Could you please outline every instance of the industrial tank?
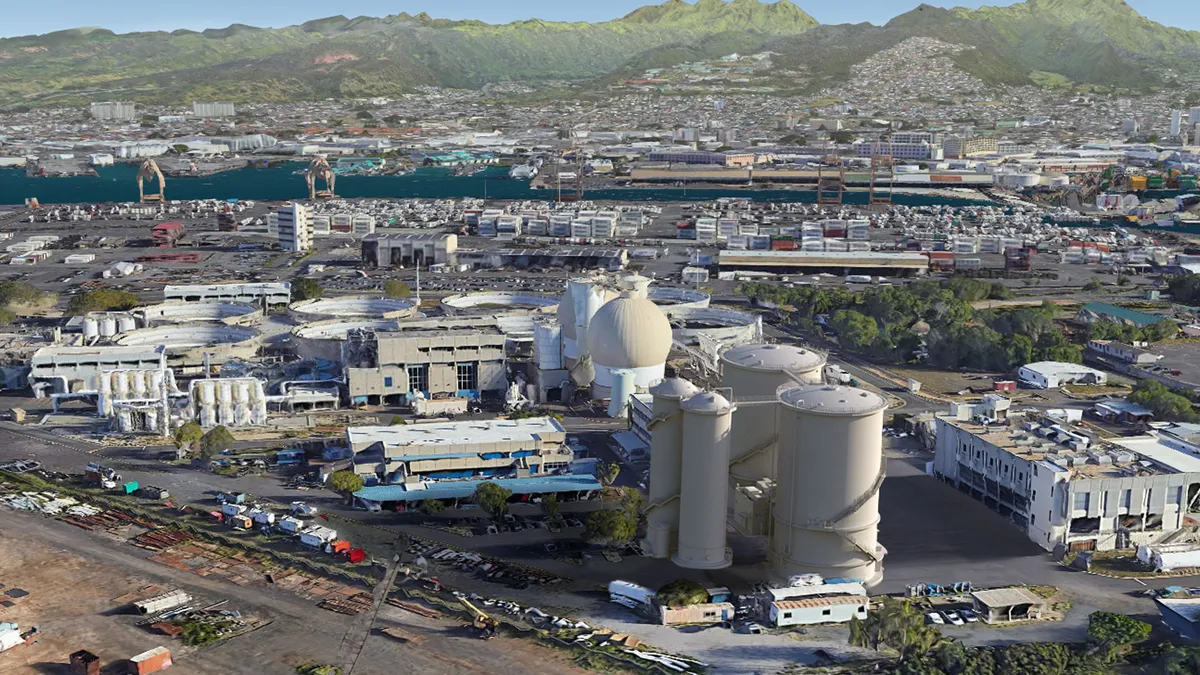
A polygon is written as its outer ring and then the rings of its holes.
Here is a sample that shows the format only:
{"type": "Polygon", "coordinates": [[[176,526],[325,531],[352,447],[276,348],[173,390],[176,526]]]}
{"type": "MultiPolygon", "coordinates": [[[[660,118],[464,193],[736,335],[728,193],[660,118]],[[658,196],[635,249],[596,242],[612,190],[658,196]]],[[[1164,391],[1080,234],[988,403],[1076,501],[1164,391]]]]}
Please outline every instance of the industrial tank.
{"type": "Polygon", "coordinates": [[[673,560],[678,566],[691,569],[717,569],[728,567],[732,562],[732,554],[726,545],[730,432],[734,405],[716,392],[702,392],[682,402],[683,418],[683,446],[678,545],[673,560]]]}
{"type": "Polygon", "coordinates": [[[698,388],[687,380],[671,375],[649,390],[652,397],[652,420],[647,426],[651,434],[650,473],[647,518],[647,547],[653,558],[669,558],[678,528],[682,452],[683,416],[680,405],[682,401],[699,393],[698,388]]]}
{"type": "Polygon", "coordinates": [[[778,475],[768,562],[779,577],[813,573],[828,577],[861,579],[870,586],[882,580],[884,549],[877,544],[879,488],[883,480],[882,425],[887,402],[880,395],[851,387],[822,385],[789,388],[780,392],[778,475]]]}
{"type": "MultiPolygon", "coordinates": [[[[732,347],[721,354],[722,387],[731,388],[735,400],[774,398],[780,386],[821,383],[825,356],[821,353],[790,345],[750,344],[732,347]]],[[[734,415],[733,422],[735,433],[731,449],[731,478],[742,484],[752,484],[763,478],[774,478],[777,405],[746,405],[740,407],[734,415]]]]}
{"type": "Polygon", "coordinates": [[[538,370],[558,370],[562,368],[562,329],[558,321],[551,319],[545,319],[534,322],[534,354],[538,370]]]}
{"type": "Polygon", "coordinates": [[[586,343],[591,352],[596,371],[593,386],[593,398],[608,398],[613,382],[613,370],[628,369],[634,371],[634,385],[643,392],[663,378],[666,361],[671,349],[673,339],[670,323],[658,306],[646,298],[643,291],[627,290],[619,297],[603,305],[590,321],[586,343]]]}
{"type": "Polygon", "coordinates": [[[629,399],[635,392],[635,371],[628,369],[615,369],[611,371],[613,380],[607,412],[609,417],[616,418],[626,417],[629,405],[629,399]]]}
{"type": "Polygon", "coordinates": [[[567,289],[560,302],[556,316],[562,329],[563,355],[568,367],[572,366],[581,358],[590,353],[587,344],[587,332],[592,318],[602,305],[616,295],[612,291],[601,286],[599,280],[591,278],[579,278],[568,281],[567,289]]]}

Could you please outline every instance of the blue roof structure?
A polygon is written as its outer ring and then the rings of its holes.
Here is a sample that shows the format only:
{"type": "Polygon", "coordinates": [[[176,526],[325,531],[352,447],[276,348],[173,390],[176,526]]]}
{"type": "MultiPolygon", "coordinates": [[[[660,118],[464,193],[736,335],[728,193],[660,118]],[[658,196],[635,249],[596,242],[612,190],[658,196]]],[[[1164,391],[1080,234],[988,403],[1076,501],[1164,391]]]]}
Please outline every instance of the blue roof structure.
{"type": "Polygon", "coordinates": [[[1117,322],[1126,323],[1140,327],[1149,326],[1168,319],[1167,317],[1146,313],[1101,302],[1090,302],[1080,308],[1081,313],[1091,314],[1117,322]]]}
{"type": "MultiPolygon", "coordinates": [[[[404,485],[381,485],[364,487],[353,495],[362,499],[376,502],[419,501],[429,499],[458,499],[470,497],[481,480],[465,480],[461,481],[445,481],[425,483],[425,489],[408,490],[404,485]]],[[[602,489],[602,485],[590,474],[569,474],[526,478],[495,479],[490,481],[512,491],[513,495],[592,491],[602,489]]]]}

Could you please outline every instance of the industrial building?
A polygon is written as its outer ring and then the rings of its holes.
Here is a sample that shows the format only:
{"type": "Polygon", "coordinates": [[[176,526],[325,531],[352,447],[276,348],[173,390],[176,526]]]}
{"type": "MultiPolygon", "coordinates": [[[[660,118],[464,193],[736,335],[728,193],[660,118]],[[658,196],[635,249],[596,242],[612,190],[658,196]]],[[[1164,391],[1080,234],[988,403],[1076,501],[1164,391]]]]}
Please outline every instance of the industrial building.
{"type": "Polygon", "coordinates": [[[808,584],[768,589],[769,601],[768,619],[775,626],[781,628],[798,625],[808,625],[838,622],[847,622],[854,618],[866,619],[870,602],[866,589],[861,583],[825,583],[822,579],[820,583],[808,584]]]}
{"type": "Polygon", "coordinates": [[[1101,302],[1091,302],[1082,306],[1077,312],[1076,319],[1081,322],[1089,324],[1098,321],[1105,321],[1143,328],[1169,319],[1165,317],[1129,309],[1101,302]]]}
{"type": "Polygon", "coordinates": [[[432,264],[441,264],[452,265],[456,264],[457,236],[453,234],[368,234],[362,238],[362,260],[365,265],[376,268],[387,267],[428,266],[432,264]]]}
{"type": "Polygon", "coordinates": [[[497,325],[467,325],[459,329],[410,330],[402,332],[382,332],[364,331],[346,344],[346,374],[351,402],[358,404],[392,403],[402,400],[410,402],[415,398],[453,398],[476,399],[485,394],[502,394],[508,387],[505,366],[505,335],[497,325]]]}
{"type": "Polygon", "coordinates": [[[277,212],[279,250],[286,252],[304,252],[311,249],[313,241],[313,226],[311,210],[304,205],[297,202],[293,202],[280,206],[277,212]]]}
{"type": "Polygon", "coordinates": [[[286,282],[271,282],[269,283],[236,283],[205,285],[165,285],[164,290],[164,300],[168,302],[200,302],[239,303],[260,306],[269,306],[287,305],[291,300],[291,285],[286,282]]]}
{"type": "Polygon", "coordinates": [[[621,270],[628,264],[628,252],[624,249],[613,249],[586,247],[561,247],[556,248],[501,249],[489,250],[461,251],[458,255],[458,261],[462,264],[474,269],[489,269],[510,267],[521,269],[532,267],[549,268],[563,268],[580,271],[595,270],[614,272],[621,270]]]}
{"type": "Polygon", "coordinates": [[[1121,439],[1108,445],[1081,428],[1039,414],[1008,414],[1003,399],[981,406],[967,406],[938,417],[933,475],[985,504],[1026,532],[1030,539],[1047,550],[1111,550],[1158,542],[1180,529],[1200,494],[1200,460],[1181,438],[1168,433],[1121,439]]]}
{"type": "Polygon", "coordinates": [[[943,141],[943,153],[945,159],[962,159],[979,155],[993,155],[999,152],[999,140],[991,136],[950,136],[943,141]]]}
{"type": "Polygon", "coordinates": [[[820,251],[722,250],[719,255],[718,263],[721,269],[766,271],[775,273],[793,271],[808,273],[824,271],[846,275],[860,273],[867,274],[884,272],[890,275],[907,276],[917,276],[925,274],[929,268],[929,257],[918,253],[892,252],[844,252],[820,251]]]}
{"type": "Polygon", "coordinates": [[[564,492],[586,494],[601,488],[593,474],[572,474],[569,469],[574,455],[566,443],[566,434],[560,423],[548,416],[515,420],[442,422],[382,427],[351,427],[347,429],[347,442],[353,453],[353,470],[367,479],[369,485],[355,496],[374,502],[418,502],[427,499],[462,499],[470,496],[480,481],[490,480],[513,489],[516,494],[564,492]]]}
{"type": "Polygon", "coordinates": [[[1063,385],[1075,383],[1097,385],[1104,385],[1107,381],[1107,374],[1099,370],[1078,364],[1062,362],[1044,361],[1024,365],[1018,368],[1017,375],[1020,381],[1030,386],[1042,389],[1056,389],[1063,385]]]}
{"type": "Polygon", "coordinates": [[[165,348],[161,345],[140,345],[128,347],[89,347],[49,346],[38,349],[30,360],[29,384],[37,398],[65,394],[97,394],[100,390],[100,375],[103,371],[120,370],[161,370],[166,368],[165,348]]]}

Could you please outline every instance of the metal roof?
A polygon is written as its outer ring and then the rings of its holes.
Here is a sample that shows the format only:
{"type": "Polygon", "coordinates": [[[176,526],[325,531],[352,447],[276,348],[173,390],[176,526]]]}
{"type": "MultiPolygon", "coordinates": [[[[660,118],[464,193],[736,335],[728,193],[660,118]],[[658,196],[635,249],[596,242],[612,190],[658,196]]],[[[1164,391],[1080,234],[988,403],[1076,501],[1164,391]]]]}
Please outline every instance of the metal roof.
{"type": "Polygon", "coordinates": [[[471,496],[481,482],[492,482],[512,491],[515,495],[590,491],[601,490],[602,486],[593,475],[581,474],[570,474],[539,477],[484,480],[442,481],[425,483],[421,486],[385,485],[365,487],[353,495],[362,499],[376,502],[395,501],[417,501],[429,499],[459,499],[471,496]]]}
{"type": "Polygon", "coordinates": [[[799,411],[832,415],[867,415],[887,408],[887,401],[880,395],[859,388],[827,385],[817,385],[790,388],[780,392],[779,397],[784,404],[799,411]]]}
{"type": "Polygon", "coordinates": [[[843,595],[837,596],[810,598],[798,600],[785,600],[772,602],[772,605],[781,610],[799,609],[813,607],[839,605],[863,605],[869,602],[869,597],[861,595],[843,595]]]}
{"type": "Polygon", "coordinates": [[[399,426],[374,426],[348,427],[346,431],[351,447],[378,442],[387,447],[412,446],[442,446],[477,445],[510,441],[541,441],[543,434],[565,433],[560,423],[551,417],[536,417],[518,420],[501,420],[424,423],[399,426]]]}
{"type": "Polygon", "coordinates": [[[972,597],[981,603],[991,608],[1007,607],[1026,604],[1045,605],[1047,601],[1025,588],[1014,587],[971,592],[972,597]]]}
{"type": "Polygon", "coordinates": [[[749,344],[732,347],[721,354],[722,360],[749,369],[775,372],[782,371],[807,372],[821,367],[826,361],[825,357],[817,352],[790,345],[762,344],[749,344]]]}
{"type": "Polygon", "coordinates": [[[929,259],[922,254],[891,252],[871,252],[777,251],[727,251],[720,251],[719,265],[774,266],[859,267],[901,267],[919,269],[928,269],[929,259]]]}
{"type": "Polygon", "coordinates": [[[1168,319],[1162,316],[1150,314],[1101,302],[1091,302],[1081,307],[1079,311],[1114,318],[1141,326],[1151,325],[1168,319]]]}

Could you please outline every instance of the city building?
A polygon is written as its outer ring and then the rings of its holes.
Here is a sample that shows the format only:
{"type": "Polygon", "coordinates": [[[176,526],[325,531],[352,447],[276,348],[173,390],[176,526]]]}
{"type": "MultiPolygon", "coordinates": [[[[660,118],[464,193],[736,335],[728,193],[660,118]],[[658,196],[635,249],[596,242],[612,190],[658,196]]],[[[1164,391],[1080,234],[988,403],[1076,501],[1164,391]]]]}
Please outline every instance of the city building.
{"type": "Polygon", "coordinates": [[[932,474],[990,507],[1025,532],[1030,539],[1046,550],[1110,550],[1157,542],[1180,530],[1200,489],[1200,457],[1163,435],[1122,439],[1111,445],[1095,440],[1086,430],[1043,415],[1014,413],[1001,420],[993,416],[983,425],[961,411],[936,417],[937,432],[932,474]]]}
{"type": "Polygon", "coordinates": [[[311,249],[313,240],[313,223],[311,210],[306,206],[297,202],[292,202],[282,206],[277,210],[278,238],[280,250],[286,252],[303,252],[311,249]]]}
{"type": "Polygon", "coordinates": [[[1078,364],[1062,362],[1044,361],[1023,365],[1018,369],[1017,374],[1019,380],[1033,387],[1044,389],[1056,389],[1063,385],[1076,383],[1085,384],[1102,385],[1107,382],[1107,374],[1103,371],[1078,364]]]}
{"type": "Polygon", "coordinates": [[[505,335],[498,326],[481,323],[477,325],[465,325],[458,329],[409,330],[392,333],[367,332],[347,343],[346,371],[350,400],[356,404],[376,404],[446,397],[476,399],[485,393],[502,394],[508,387],[505,368],[505,335]]]}
{"type": "Polygon", "coordinates": [[[203,118],[214,118],[231,117],[235,116],[235,111],[234,104],[229,102],[193,102],[193,116],[203,118]]]}
{"type": "Polygon", "coordinates": [[[378,268],[400,266],[406,267],[411,265],[426,266],[433,264],[456,264],[457,234],[430,233],[428,234],[368,234],[362,238],[362,260],[365,265],[378,268]]]}
{"type": "Polygon", "coordinates": [[[236,283],[205,285],[165,285],[164,290],[164,302],[215,302],[273,306],[278,305],[286,305],[291,302],[291,288],[288,282],[268,282],[266,283],[236,283]]]}
{"type": "Polygon", "coordinates": [[[1127,119],[1122,124],[1122,133],[1128,136],[1132,136],[1137,134],[1140,128],[1137,120],[1133,119],[1127,119]]]}
{"type": "Polygon", "coordinates": [[[1182,120],[1183,112],[1180,110],[1172,110],[1170,118],[1170,128],[1169,132],[1170,136],[1180,136],[1182,129],[1182,120]]]}
{"type": "Polygon", "coordinates": [[[129,102],[95,102],[90,104],[89,110],[90,116],[94,119],[104,121],[131,121],[136,119],[136,109],[134,104],[129,102]]]}
{"type": "Polygon", "coordinates": [[[949,136],[943,143],[944,159],[961,159],[978,155],[990,155],[999,153],[999,143],[995,137],[983,136],[972,136],[968,137],[958,136],[949,136]]]}
{"type": "MultiPolygon", "coordinates": [[[[872,142],[866,142],[858,144],[858,157],[890,156],[896,159],[920,161],[929,160],[936,161],[944,159],[944,152],[940,143],[936,145],[928,141],[903,142],[895,140],[897,135],[893,135],[892,140],[883,140],[872,142]]],[[[909,134],[913,136],[921,136],[917,134],[909,134]]]]}
{"type": "Polygon", "coordinates": [[[669,150],[667,151],[653,151],[648,154],[647,161],[658,162],[666,162],[683,164],[729,166],[738,167],[750,166],[754,164],[755,157],[754,153],[735,153],[711,152],[692,150],[683,151],[669,150]]]}

